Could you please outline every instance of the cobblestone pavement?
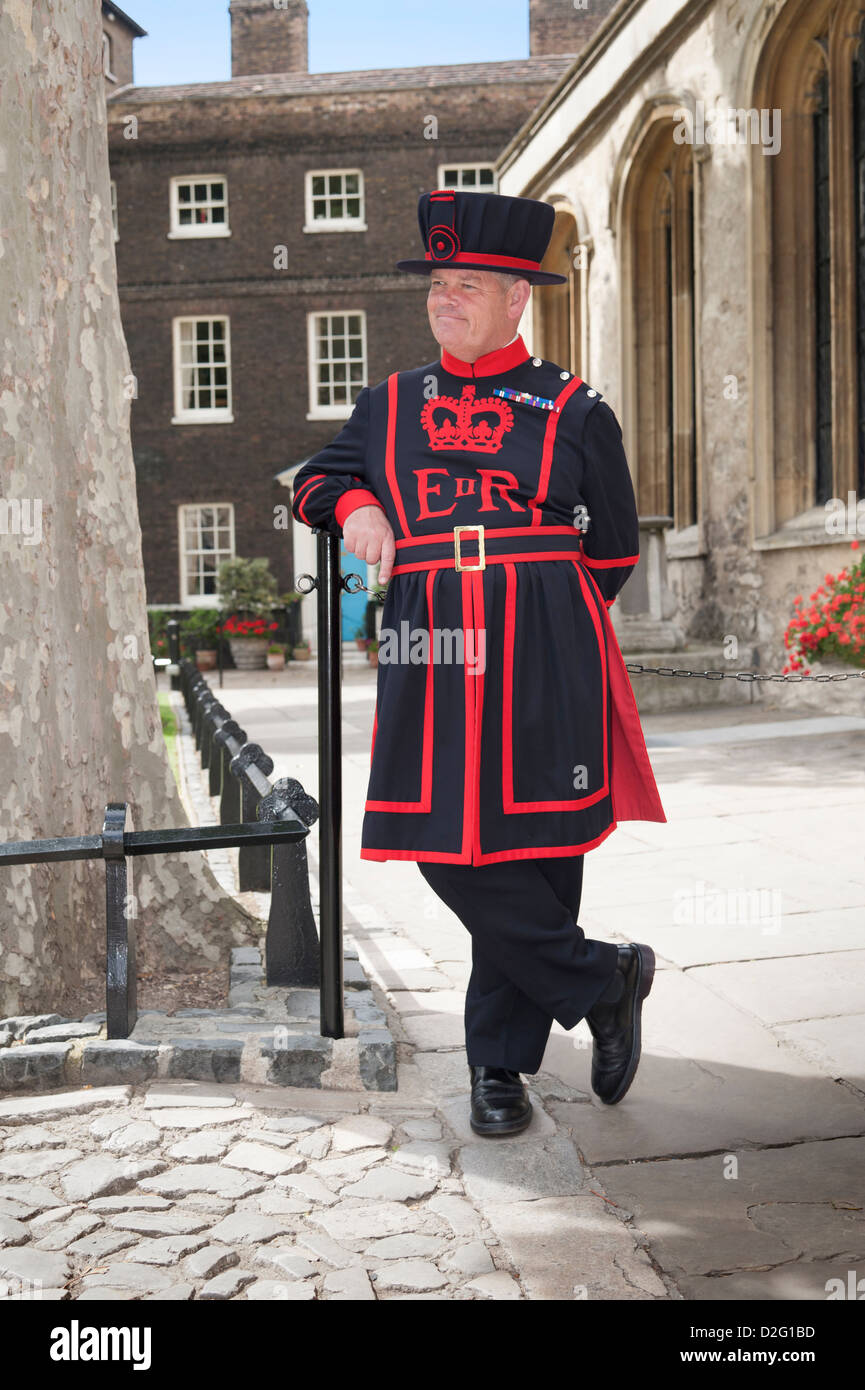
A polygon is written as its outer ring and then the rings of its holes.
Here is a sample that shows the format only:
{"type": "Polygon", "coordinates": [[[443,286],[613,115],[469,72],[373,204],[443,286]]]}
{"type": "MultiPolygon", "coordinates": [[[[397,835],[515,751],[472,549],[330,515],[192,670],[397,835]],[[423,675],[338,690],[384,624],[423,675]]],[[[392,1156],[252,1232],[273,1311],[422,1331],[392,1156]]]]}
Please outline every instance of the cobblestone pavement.
{"type": "MultiPolygon", "coordinates": [[[[569,1034],[555,1024],[541,1072],[528,1079],[536,1116],[523,1135],[483,1141],[470,1131],[462,1010],[469,958],[467,935],[408,863],[370,864],[357,858],[374,698],[374,673],[349,660],[344,671],[344,866],[347,945],[356,948],[397,1043],[399,1091],[382,1094],[163,1081],[0,1100],[0,1297],[17,1298],[40,1283],[44,1297],[88,1299],[824,1299],[827,1280],[865,1272],[865,1060],[862,1052],[865,879],[863,855],[862,721],[818,722],[819,708],[788,711],[761,704],[646,716],[643,721],[669,824],[625,824],[588,857],[581,922],[588,935],[652,943],[660,966],[644,1015],[644,1051],[638,1078],[621,1106],[603,1107],[589,1090],[590,1037],[583,1023],[569,1034]]],[[[227,674],[222,698],[232,715],[275,758],[275,776],[292,775],[316,795],[315,670],[227,674]]],[[[230,882],[230,853],[215,866],[230,882]]],[[[316,833],[308,841],[314,882],[316,833]]]]}

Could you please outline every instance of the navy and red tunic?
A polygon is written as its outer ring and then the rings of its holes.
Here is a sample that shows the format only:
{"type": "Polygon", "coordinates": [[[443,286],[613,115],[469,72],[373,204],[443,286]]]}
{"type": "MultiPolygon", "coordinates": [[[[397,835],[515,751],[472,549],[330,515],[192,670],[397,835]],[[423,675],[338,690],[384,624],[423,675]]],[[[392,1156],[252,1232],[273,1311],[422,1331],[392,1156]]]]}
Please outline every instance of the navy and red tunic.
{"type": "Polygon", "coordinates": [[[361,390],[352,415],[333,442],[305,463],[294,479],[293,514],[301,522],[339,534],[353,509],[372,504],[382,507],[396,535],[396,560],[382,611],[375,718],[359,857],[371,860],[406,859],[476,864],[583,853],[599,845],[621,820],[665,821],[629,679],[607,610],[639,560],[639,528],[633,488],[616,417],[597,391],[552,363],[532,357],[520,339],[469,364],[444,351],[440,360],[361,390]],[[454,567],[457,541],[463,570],[454,567]]]}

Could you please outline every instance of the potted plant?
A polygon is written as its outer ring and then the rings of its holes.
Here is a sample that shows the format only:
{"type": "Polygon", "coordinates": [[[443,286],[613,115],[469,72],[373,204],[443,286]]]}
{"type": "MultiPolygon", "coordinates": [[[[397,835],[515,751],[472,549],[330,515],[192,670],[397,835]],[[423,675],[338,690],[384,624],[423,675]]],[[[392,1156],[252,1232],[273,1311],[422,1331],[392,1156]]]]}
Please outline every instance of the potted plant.
{"type": "Polygon", "coordinates": [[[367,643],[367,653],[369,664],[373,666],[378,666],[378,652],[380,644],[379,639],[370,639],[367,643]]]}
{"type": "Polygon", "coordinates": [[[357,647],[360,652],[366,650],[368,641],[369,640],[365,635],[363,626],[359,626],[354,633],[357,647]]]}
{"type": "Polygon", "coordinates": [[[302,638],[299,642],[295,643],[292,653],[293,658],[299,660],[309,660],[311,653],[309,640],[302,638]]]}
{"type": "Polygon", "coordinates": [[[268,645],[279,625],[269,617],[277,596],[277,583],[269,568],[269,561],[263,557],[252,559],[237,558],[222,562],[218,572],[218,586],[220,605],[231,614],[223,629],[229,641],[232,658],[236,667],[242,670],[265,669],[268,645]]]}
{"type": "Polygon", "coordinates": [[[267,650],[267,668],[274,671],[284,670],[286,662],[286,649],[285,644],[279,643],[269,643],[267,650]]]}
{"type": "Polygon", "coordinates": [[[195,653],[196,666],[202,671],[216,669],[220,637],[218,612],[211,608],[198,608],[191,611],[181,626],[181,637],[187,647],[195,653]]]}

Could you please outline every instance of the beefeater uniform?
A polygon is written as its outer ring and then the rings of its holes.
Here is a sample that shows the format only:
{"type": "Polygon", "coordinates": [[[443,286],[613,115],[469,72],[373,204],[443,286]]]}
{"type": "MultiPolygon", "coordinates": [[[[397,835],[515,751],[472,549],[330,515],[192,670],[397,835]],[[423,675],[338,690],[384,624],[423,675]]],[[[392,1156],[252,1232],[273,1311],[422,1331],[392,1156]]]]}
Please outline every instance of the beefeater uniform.
{"type": "MultiPolygon", "coordinates": [[[[617,945],[587,940],[577,922],[584,856],[625,820],[665,821],[632,690],[608,611],[639,559],[639,527],[633,489],[616,416],[595,388],[554,363],[532,356],[520,338],[468,364],[444,349],[439,359],[361,390],[350,418],[333,442],[305,463],[294,479],[294,518],[339,534],[350,512],[364,505],[381,506],[395,534],[396,557],[382,612],[375,716],[359,857],[370,860],[410,859],[472,934],[473,970],[465,999],[469,1063],[537,1072],[553,1019],[572,1028],[601,996],[615,969],[617,945]]],[[[421,197],[418,216],[428,256],[399,266],[428,274],[432,264],[510,270],[536,282],[563,279],[538,269],[555,216],[550,206],[530,200],[444,190],[421,197]]]]}

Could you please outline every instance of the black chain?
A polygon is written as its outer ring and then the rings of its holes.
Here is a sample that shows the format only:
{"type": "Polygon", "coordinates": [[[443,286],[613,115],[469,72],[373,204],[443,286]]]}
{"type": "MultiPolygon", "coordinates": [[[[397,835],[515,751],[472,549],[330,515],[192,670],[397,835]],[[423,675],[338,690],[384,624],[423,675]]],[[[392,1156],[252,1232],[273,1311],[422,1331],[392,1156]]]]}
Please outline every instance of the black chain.
{"type": "MultiPolygon", "coordinates": [[[[686,668],[656,667],[626,662],[626,668],[629,672],[641,674],[655,674],[674,677],[694,677],[712,680],[733,679],[744,682],[765,681],[786,683],[843,681],[852,678],[865,678],[865,670],[852,670],[848,672],[815,675],[794,673],[784,674],[769,674],[752,671],[738,671],[734,672],[717,670],[693,671],[686,668]]],[[[386,593],[372,589],[364,585],[359,574],[353,572],[342,576],[342,583],[347,592],[355,593],[361,590],[371,595],[374,601],[384,604],[386,593]],[[351,578],[359,581],[353,587],[347,583],[351,578]]],[[[305,575],[298,577],[312,580],[312,576],[305,575]]]]}

